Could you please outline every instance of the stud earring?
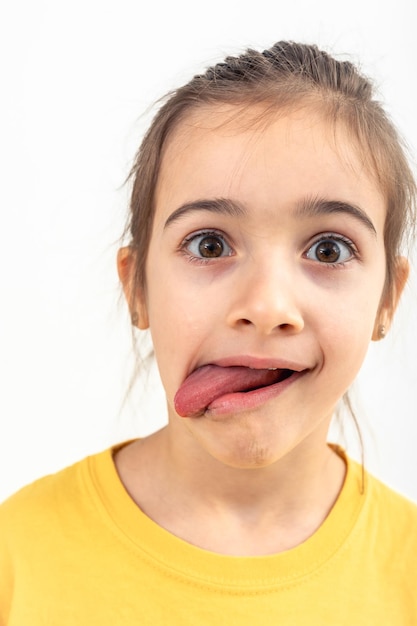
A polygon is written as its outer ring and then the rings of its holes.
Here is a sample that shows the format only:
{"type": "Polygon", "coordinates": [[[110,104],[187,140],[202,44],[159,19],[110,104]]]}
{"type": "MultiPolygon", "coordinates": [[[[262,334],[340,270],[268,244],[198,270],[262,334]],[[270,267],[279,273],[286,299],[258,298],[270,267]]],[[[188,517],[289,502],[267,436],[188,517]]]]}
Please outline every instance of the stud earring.
{"type": "Polygon", "coordinates": [[[386,329],[385,325],[380,324],[378,328],[378,334],[380,339],[381,339],[385,338],[386,334],[386,329]]]}

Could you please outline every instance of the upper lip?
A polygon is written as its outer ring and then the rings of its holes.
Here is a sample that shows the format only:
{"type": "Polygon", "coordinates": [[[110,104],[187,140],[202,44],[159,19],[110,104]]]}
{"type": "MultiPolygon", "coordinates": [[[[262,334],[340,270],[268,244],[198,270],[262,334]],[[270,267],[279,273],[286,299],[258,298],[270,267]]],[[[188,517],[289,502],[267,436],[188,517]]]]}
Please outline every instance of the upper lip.
{"type": "Polygon", "coordinates": [[[234,356],[224,357],[211,361],[210,364],[222,367],[228,367],[237,366],[246,367],[254,369],[278,369],[283,370],[285,369],[299,372],[311,369],[311,366],[290,359],[269,357],[260,357],[248,355],[236,355],[234,356]]]}

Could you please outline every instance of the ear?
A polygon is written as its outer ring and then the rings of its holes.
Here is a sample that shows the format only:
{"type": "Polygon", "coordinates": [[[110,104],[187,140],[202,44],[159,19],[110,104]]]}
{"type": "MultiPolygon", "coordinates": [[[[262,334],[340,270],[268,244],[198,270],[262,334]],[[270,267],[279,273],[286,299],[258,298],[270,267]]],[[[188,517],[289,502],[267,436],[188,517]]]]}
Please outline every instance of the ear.
{"type": "Polygon", "coordinates": [[[118,273],[129,308],[132,320],[132,324],[143,330],[147,329],[149,326],[147,310],[144,292],[142,289],[138,290],[135,286],[135,271],[136,263],[135,252],[131,246],[127,246],[119,249],[117,256],[117,267],[118,273]]]}
{"type": "Polygon", "coordinates": [[[372,338],[373,341],[377,341],[385,337],[386,333],[391,325],[396,310],[409,275],[410,269],[408,260],[404,257],[397,257],[395,263],[395,267],[392,287],[389,293],[384,292],[375,322],[372,338]]]}

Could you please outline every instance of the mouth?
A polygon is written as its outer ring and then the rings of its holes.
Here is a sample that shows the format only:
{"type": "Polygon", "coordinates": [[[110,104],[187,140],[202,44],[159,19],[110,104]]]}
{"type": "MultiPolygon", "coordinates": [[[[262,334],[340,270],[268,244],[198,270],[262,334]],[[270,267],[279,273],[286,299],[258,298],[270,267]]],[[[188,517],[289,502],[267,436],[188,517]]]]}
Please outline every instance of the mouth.
{"type": "Polygon", "coordinates": [[[299,371],[287,368],[256,368],[238,365],[224,366],[209,364],[198,368],[187,377],[176,393],[174,400],[176,412],[183,417],[195,417],[200,416],[204,413],[228,402],[234,404],[248,405],[279,392],[293,380],[308,370],[299,371]]]}
{"type": "Polygon", "coordinates": [[[258,389],[270,386],[283,381],[287,379],[295,373],[295,370],[274,368],[261,369],[247,368],[251,369],[254,375],[254,384],[240,390],[241,392],[246,393],[258,389]]]}

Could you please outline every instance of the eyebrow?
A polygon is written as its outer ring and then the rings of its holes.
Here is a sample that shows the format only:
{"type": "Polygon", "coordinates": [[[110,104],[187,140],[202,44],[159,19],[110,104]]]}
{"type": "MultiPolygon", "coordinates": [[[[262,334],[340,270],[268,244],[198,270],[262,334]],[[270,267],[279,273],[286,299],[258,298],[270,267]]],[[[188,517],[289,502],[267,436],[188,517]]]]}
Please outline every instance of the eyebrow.
{"type": "MultiPolygon", "coordinates": [[[[295,217],[302,219],[305,218],[338,213],[348,215],[361,223],[376,237],[377,233],[376,229],[371,220],[363,209],[356,205],[338,200],[329,200],[321,198],[307,198],[298,205],[295,212],[295,217]]],[[[246,215],[247,211],[243,205],[231,199],[218,198],[210,199],[198,200],[183,204],[172,213],[165,222],[164,229],[176,222],[189,213],[200,210],[224,214],[234,217],[242,217],[246,215]]]]}
{"type": "Polygon", "coordinates": [[[307,217],[313,217],[321,215],[337,213],[345,214],[350,216],[361,222],[376,238],[377,234],[376,229],[370,218],[363,209],[356,205],[337,200],[328,200],[321,198],[310,198],[301,203],[296,210],[295,215],[300,218],[307,217]]]}
{"type": "Polygon", "coordinates": [[[202,200],[198,200],[188,203],[182,205],[169,216],[165,223],[164,228],[179,220],[188,213],[201,210],[224,214],[234,217],[243,217],[246,213],[245,207],[232,199],[216,198],[216,199],[202,200]]]}

